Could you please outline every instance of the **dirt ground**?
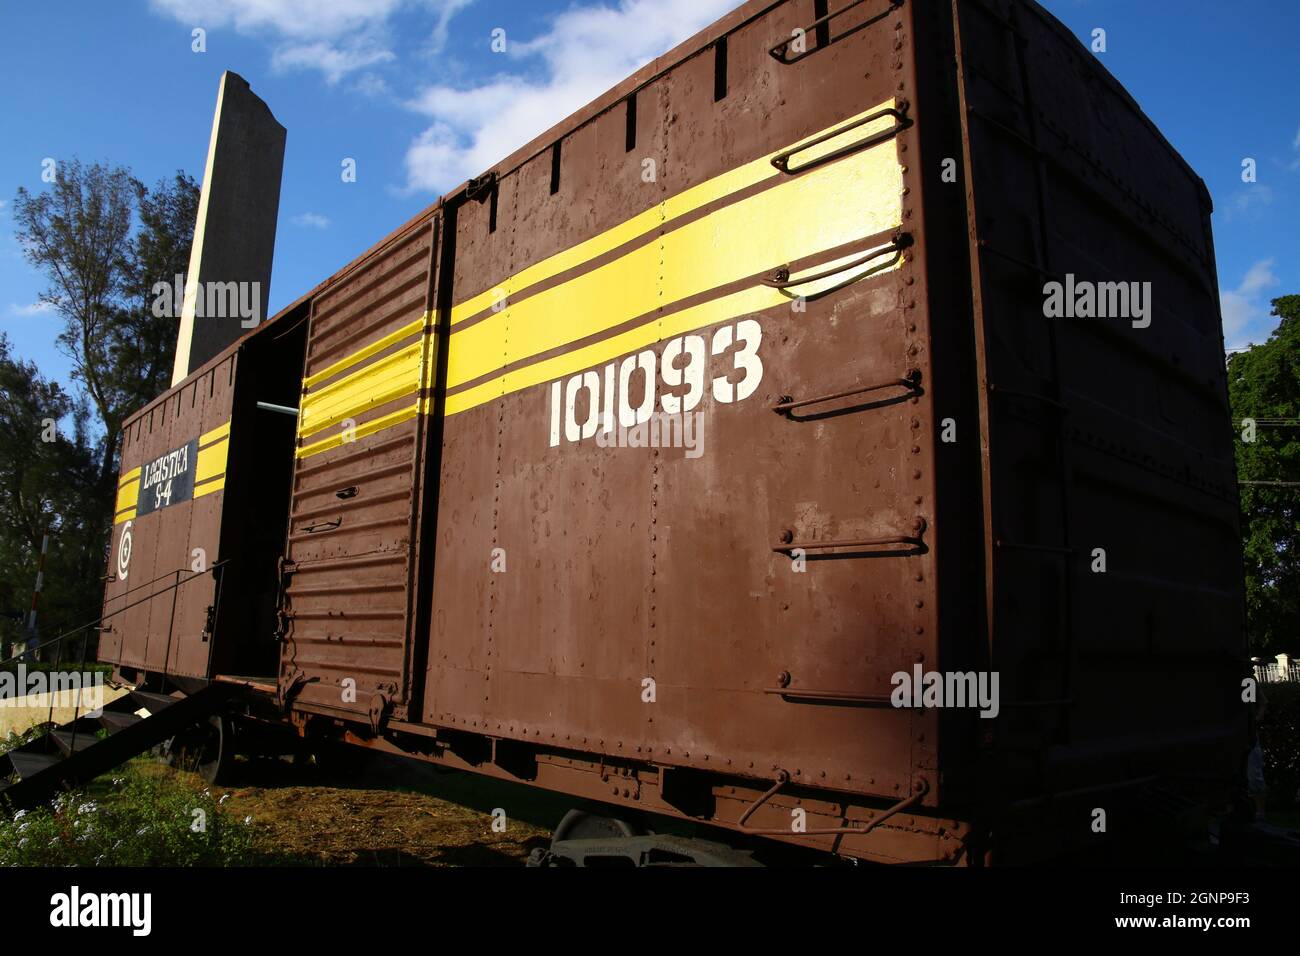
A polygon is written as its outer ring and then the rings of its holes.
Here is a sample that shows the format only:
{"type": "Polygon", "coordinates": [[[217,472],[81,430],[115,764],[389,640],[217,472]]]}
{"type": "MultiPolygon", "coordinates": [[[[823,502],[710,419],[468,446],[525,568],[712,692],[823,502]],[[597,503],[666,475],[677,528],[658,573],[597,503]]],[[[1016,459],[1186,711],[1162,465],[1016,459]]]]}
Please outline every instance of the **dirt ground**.
{"type": "Polygon", "coordinates": [[[418,762],[373,757],[359,775],[343,777],[320,768],[268,760],[239,762],[232,786],[210,788],[218,798],[227,797],[221,806],[239,820],[250,817],[257,844],[270,863],[334,866],[522,866],[533,848],[548,845],[550,832],[570,805],[559,798],[521,785],[506,784],[469,774],[439,772],[418,762]]]}

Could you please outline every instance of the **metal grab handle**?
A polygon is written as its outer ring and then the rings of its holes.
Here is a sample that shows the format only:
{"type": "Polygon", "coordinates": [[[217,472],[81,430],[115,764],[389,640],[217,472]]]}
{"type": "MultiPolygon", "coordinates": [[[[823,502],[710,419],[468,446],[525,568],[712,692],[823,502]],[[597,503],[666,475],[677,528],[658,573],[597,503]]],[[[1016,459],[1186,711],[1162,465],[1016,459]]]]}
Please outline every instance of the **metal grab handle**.
{"type": "Polygon", "coordinates": [[[788,396],[782,396],[780,401],[771,407],[771,411],[788,416],[793,411],[799,408],[873,391],[894,387],[903,387],[914,392],[918,391],[921,374],[919,369],[911,369],[905,377],[868,385],[840,392],[797,401],[788,396]]]}
{"type": "Polygon", "coordinates": [[[927,526],[926,520],[918,515],[913,522],[913,536],[897,535],[874,538],[844,541],[811,542],[803,543],[794,541],[793,531],[788,530],[782,533],[782,542],[772,548],[772,552],[788,554],[796,550],[808,551],[852,547],[867,547],[900,544],[905,544],[920,547],[923,543],[921,537],[927,526]]]}
{"type": "Polygon", "coordinates": [[[343,521],[341,517],[334,520],[304,527],[302,531],[309,534],[321,531],[334,529],[339,527],[343,521]]]}
{"type": "Polygon", "coordinates": [[[762,689],[763,694],[779,696],[790,702],[803,700],[859,706],[893,706],[891,695],[861,694],[857,693],[796,688],[790,687],[777,687],[762,689]]]}
{"type": "MultiPolygon", "coordinates": [[[[791,270],[788,265],[780,267],[769,277],[760,280],[763,285],[780,290],[785,290],[797,285],[804,285],[844,273],[890,253],[897,255],[913,244],[911,233],[898,233],[887,243],[873,248],[850,262],[836,265],[822,272],[796,279],[791,278],[791,270]]],[[[873,273],[869,272],[858,278],[862,278],[873,273]]],[[[884,268],[888,263],[879,268],[884,268]]]]}
{"type": "MultiPolygon", "coordinates": [[[[820,43],[811,50],[807,49],[790,58],[786,58],[786,53],[795,40],[795,36],[782,41],[769,49],[768,53],[782,65],[790,65],[818,51],[831,43],[844,38],[886,17],[903,4],[903,0],[890,0],[888,8],[881,13],[869,18],[862,23],[833,38],[829,38],[825,44],[820,43]]],[[[806,27],[800,28],[799,35],[806,38],[807,34],[825,26],[828,31],[830,22],[864,3],[867,0],[854,0],[843,8],[829,13],[815,20],[806,27]]]]}
{"type": "Polygon", "coordinates": [[[847,125],[827,132],[810,141],[805,142],[772,157],[770,161],[780,172],[793,175],[799,173],[892,138],[912,124],[906,113],[909,104],[903,99],[896,108],[885,108],[847,125]],[[892,115],[897,120],[894,126],[861,140],[850,143],[800,166],[791,169],[790,160],[798,154],[859,127],[870,123],[887,115],[892,115]]]}

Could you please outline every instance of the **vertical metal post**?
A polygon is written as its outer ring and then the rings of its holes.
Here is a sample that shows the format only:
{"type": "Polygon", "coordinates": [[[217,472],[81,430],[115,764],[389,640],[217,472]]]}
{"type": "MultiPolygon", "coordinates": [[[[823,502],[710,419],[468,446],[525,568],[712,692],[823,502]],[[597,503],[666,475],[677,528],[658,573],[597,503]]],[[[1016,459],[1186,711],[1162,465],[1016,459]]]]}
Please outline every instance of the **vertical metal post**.
{"type": "MultiPolygon", "coordinates": [[[[57,671],[62,662],[62,653],[64,638],[62,637],[57,640],[55,645],[57,649],[52,674],[57,671]]],[[[54,694],[51,690],[50,695],[50,705],[47,723],[53,723],[54,694]]]]}
{"type": "Polygon", "coordinates": [[[185,569],[176,569],[176,579],[172,586],[173,596],[169,621],[169,628],[164,660],[162,669],[164,676],[170,672],[171,665],[170,660],[170,656],[174,626],[174,618],[177,600],[177,593],[181,582],[179,577],[185,569]]]}
{"type": "Polygon", "coordinates": [[[36,626],[38,602],[43,585],[44,570],[49,541],[48,529],[43,535],[41,549],[39,554],[37,572],[27,624],[26,649],[24,655],[25,660],[32,662],[36,660],[36,648],[39,643],[36,626]]]}
{"type": "Polygon", "coordinates": [[[79,719],[83,693],[84,689],[81,685],[81,678],[85,673],[86,647],[90,629],[83,629],[80,656],[80,665],[82,672],[78,679],[77,698],[74,708],[74,713],[72,721],[72,733],[71,752],[69,756],[76,754],[77,723],[79,719]]]}

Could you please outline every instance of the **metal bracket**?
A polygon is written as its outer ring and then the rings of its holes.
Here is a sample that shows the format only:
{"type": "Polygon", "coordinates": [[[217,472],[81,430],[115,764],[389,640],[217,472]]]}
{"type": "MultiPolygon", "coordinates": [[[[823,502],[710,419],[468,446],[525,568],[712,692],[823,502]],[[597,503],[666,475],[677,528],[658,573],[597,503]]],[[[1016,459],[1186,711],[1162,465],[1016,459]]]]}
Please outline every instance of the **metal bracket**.
{"type": "Polygon", "coordinates": [[[804,285],[844,273],[890,253],[895,253],[895,259],[855,278],[855,280],[875,273],[893,264],[899,253],[913,244],[910,233],[898,233],[886,244],[873,248],[850,262],[836,265],[824,271],[795,279],[791,277],[791,269],[788,265],[780,267],[770,276],[760,280],[763,285],[780,290],[785,290],[797,285],[804,285]]]}
{"type": "MultiPolygon", "coordinates": [[[[876,15],[832,38],[828,38],[826,43],[820,43],[811,49],[806,49],[792,57],[785,56],[797,37],[793,36],[771,47],[768,53],[782,65],[790,65],[824,48],[830,44],[846,37],[886,17],[896,9],[902,6],[904,0],[890,0],[888,8],[876,15]]],[[[829,31],[830,22],[862,4],[868,0],[855,0],[838,10],[829,13],[815,20],[807,26],[800,29],[799,34],[803,37],[823,26],[829,31]]]]}
{"type": "Polygon", "coordinates": [[[772,548],[772,552],[788,554],[796,550],[806,551],[845,548],[860,548],[903,544],[919,548],[924,545],[921,537],[927,526],[925,518],[918,516],[913,521],[913,535],[897,535],[845,541],[826,541],[798,542],[794,541],[794,532],[788,529],[782,533],[782,542],[772,548]]]}
{"type": "Polygon", "coordinates": [[[370,697],[368,708],[368,716],[372,733],[378,735],[382,722],[392,706],[392,701],[386,694],[376,693],[370,697]]]}
{"type": "Polygon", "coordinates": [[[311,534],[317,532],[336,529],[341,525],[343,519],[340,517],[333,520],[307,526],[301,530],[305,533],[311,534]]]}
{"type": "Polygon", "coordinates": [[[772,411],[793,419],[792,412],[807,406],[840,399],[859,394],[895,387],[907,388],[913,395],[920,392],[921,373],[919,369],[912,369],[903,377],[839,392],[796,401],[791,396],[782,396],[779,402],[771,407],[772,411]]]}
{"type": "Polygon", "coordinates": [[[907,100],[898,100],[896,107],[889,107],[876,111],[857,121],[829,131],[772,157],[770,161],[780,172],[791,175],[803,172],[892,138],[913,124],[907,114],[909,104],[907,100]],[[885,116],[893,116],[896,121],[892,127],[819,156],[805,164],[792,168],[789,161],[796,155],[852,130],[880,119],[885,116]]]}
{"type": "Polygon", "coordinates": [[[497,180],[497,172],[493,170],[481,176],[470,179],[465,187],[465,196],[467,200],[481,200],[495,187],[497,180]]]}

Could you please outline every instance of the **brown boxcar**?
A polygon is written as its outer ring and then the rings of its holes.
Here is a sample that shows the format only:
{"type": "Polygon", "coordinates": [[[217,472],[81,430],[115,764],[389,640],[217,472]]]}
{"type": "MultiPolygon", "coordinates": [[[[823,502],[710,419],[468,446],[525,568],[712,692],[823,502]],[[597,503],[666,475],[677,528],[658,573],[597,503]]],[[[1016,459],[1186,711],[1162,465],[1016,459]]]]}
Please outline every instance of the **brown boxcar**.
{"type": "Polygon", "coordinates": [[[141,679],[154,672],[182,680],[205,680],[218,673],[269,674],[279,654],[274,629],[294,444],[294,421],[288,416],[258,408],[258,402],[291,408],[296,402],[305,331],[306,304],[300,302],[247,335],[124,423],[119,486],[104,601],[106,624],[99,643],[99,659],[116,664],[128,679],[141,679]]]}
{"type": "Polygon", "coordinates": [[[432,207],[311,294],[282,591],[278,696],[298,727],[601,801],[876,860],[966,862],[1030,856],[1091,839],[1094,808],[1112,809],[1118,830],[1147,805],[1170,806],[1166,790],[1210,800],[1238,775],[1247,719],[1237,694],[1244,652],[1236,497],[1208,195],[1202,183],[1092,55],[1037,5],[1020,0],[757,2],[747,3],[432,207]],[[897,706],[905,679],[993,680],[985,706],[897,706]],[[1103,318],[1049,315],[1054,298],[1081,307],[1085,288],[1120,310],[1103,318]]]}

